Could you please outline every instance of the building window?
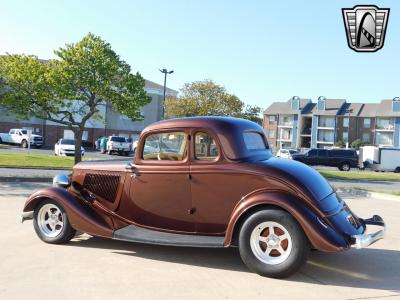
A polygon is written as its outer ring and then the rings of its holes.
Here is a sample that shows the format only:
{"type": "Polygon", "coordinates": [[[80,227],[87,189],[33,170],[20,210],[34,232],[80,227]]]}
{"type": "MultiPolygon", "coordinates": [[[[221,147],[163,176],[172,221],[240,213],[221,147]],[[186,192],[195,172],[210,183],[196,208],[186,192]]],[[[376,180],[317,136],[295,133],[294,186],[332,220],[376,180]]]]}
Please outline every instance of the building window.
{"type": "Polygon", "coordinates": [[[344,142],[348,142],[348,133],[347,131],[343,132],[342,137],[342,138],[344,142]]]}
{"type": "Polygon", "coordinates": [[[269,129],[268,136],[268,137],[273,139],[276,137],[275,133],[277,132],[273,129],[269,129]]]}
{"type": "Polygon", "coordinates": [[[389,130],[393,130],[394,128],[394,118],[377,118],[377,123],[376,128],[378,129],[389,130]]]}
{"type": "Polygon", "coordinates": [[[293,126],[293,115],[281,115],[279,119],[279,125],[284,126],[293,126]]]}
{"type": "Polygon", "coordinates": [[[349,117],[344,117],[343,120],[343,127],[349,127],[349,117]]]}
{"type": "Polygon", "coordinates": [[[368,133],[363,133],[362,138],[363,142],[365,142],[369,143],[370,141],[370,134],[368,133]]]}
{"type": "Polygon", "coordinates": [[[376,144],[381,145],[388,145],[393,146],[393,133],[391,132],[376,132],[376,144]]]}
{"type": "Polygon", "coordinates": [[[292,129],[282,128],[280,132],[280,140],[291,141],[291,137],[292,133],[291,130],[292,129]]]}
{"type": "Polygon", "coordinates": [[[276,116],[275,115],[271,115],[270,117],[269,115],[269,124],[271,125],[275,124],[276,120],[276,116]]]}
{"type": "MultiPolygon", "coordinates": [[[[64,130],[63,137],[65,139],[70,139],[74,140],[75,139],[74,134],[75,133],[71,130],[64,130]]],[[[83,131],[82,137],[82,141],[88,141],[88,131],[84,130],[86,131],[83,131]]]]}
{"type": "Polygon", "coordinates": [[[364,118],[363,122],[364,128],[370,128],[371,119],[369,118],[364,118]]]}
{"type": "Polygon", "coordinates": [[[319,130],[318,133],[318,142],[326,142],[333,143],[334,141],[334,131],[332,130],[319,130]]]}
{"type": "Polygon", "coordinates": [[[330,117],[320,116],[319,119],[318,127],[323,127],[334,128],[335,126],[335,121],[334,117],[330,117]]]}

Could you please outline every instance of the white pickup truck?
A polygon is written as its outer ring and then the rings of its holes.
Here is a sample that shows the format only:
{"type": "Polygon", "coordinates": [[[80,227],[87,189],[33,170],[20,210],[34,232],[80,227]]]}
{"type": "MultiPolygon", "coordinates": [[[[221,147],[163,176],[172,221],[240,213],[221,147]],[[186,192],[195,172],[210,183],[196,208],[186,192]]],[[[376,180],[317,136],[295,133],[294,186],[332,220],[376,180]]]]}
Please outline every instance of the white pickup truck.
{"type": "Polygon", "coordinates": [[[113,152],[118,152],[120,156],[121,155],[123,154],[128,157],[130,150],[130,146],[128,142],[126,141],[125,137],[115,136],[110,136],[108,137],[107,148],[107,152],[110,156],[113,152]]]}
{"type": "Polygon", "coordinates": [[[29,133],[27,129],[10,129],[9,133],[0,133],[0,143],[13,144],[21,145],[24,148],[28,148],[28,141],[30,141],[30,145],[40,149],[43,145],[43,137],[39,135],[33,134],[31,134],[29,138],[29,133]]]}

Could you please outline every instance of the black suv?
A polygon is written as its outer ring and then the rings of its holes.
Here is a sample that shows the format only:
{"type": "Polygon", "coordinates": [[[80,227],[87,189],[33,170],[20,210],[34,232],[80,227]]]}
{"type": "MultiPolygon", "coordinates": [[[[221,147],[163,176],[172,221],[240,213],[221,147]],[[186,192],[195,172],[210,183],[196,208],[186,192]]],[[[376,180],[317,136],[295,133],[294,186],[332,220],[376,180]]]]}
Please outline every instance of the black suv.
{"type": "Polygon", "coordinates": [[[349,149],[333,149],[329,150],[325,149],[311,149],[306,152],[292,155],[293,160],[296,160],[304,163],[308,165],[316,165],[333,166],[337,167],[342,171],[349,171],[351,167],[358,167],[358,156],[356,151],[349,149]]]}

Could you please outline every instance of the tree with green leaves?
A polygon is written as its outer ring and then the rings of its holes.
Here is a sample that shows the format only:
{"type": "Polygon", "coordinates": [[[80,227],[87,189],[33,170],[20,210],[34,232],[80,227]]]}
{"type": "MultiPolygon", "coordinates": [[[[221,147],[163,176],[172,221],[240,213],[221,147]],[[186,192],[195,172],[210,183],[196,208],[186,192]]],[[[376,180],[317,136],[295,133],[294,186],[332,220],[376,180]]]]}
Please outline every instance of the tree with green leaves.
{"type": "Polygon", "coordinates": [[[261,120],[260,115],[262,109],[256,106],[245,105],[237,96],[228,93],[224,87],[217,84],[210,80],[204,80],[190,83],[186,83],[180,91],[178,98],[168,97],[165,102],[165,112],[166,118],[201,116],[229,116],[243,118],[251,120],[260,124],[261,120]]]}
{"type": "MultiPolygon", "coordinates": [[[[131,67],[112,50],[111,45],[97,36],[90,33],[76,44],[68,44],[54,52],[57,58],[53,60],[44,61],[30,55],[6,55],[0,57],[0,104],[20,118],[37,117],[63,125],[72,130],[75,136],[75,149],[81,149],[83,131],[89,119],[104,120],[104,108],[107,103],[111,104],[112,109],[134,120],[142,120],[140,108],[151,100],[144,90],[145,81],[139,73],[131,74],[131,67]]],[[[80,151],[75,151],[75,164],[82,160],[80,151]]]]}

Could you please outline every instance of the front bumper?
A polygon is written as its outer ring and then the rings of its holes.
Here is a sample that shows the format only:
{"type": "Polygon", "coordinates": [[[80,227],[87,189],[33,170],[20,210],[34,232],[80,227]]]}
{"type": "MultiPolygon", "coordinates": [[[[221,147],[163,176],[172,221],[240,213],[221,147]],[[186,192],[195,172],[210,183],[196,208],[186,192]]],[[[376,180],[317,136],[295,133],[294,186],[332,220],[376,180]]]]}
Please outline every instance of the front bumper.
{"type": "Polygon", "coordinates": [[[371,225],[380,226],[383,228],[373,233],[366,234],[366,233],[358,235],[352,235],[351,238],[351,243],[354,248],[359,249],[365,248],[383,238],[384,238],[385,234],[386,227],[384,222],[382,218],[378,215],[374,215],[372,218],[366,219],[359,219],[364,225],[366,228],[366,225],[371,225]]]}

